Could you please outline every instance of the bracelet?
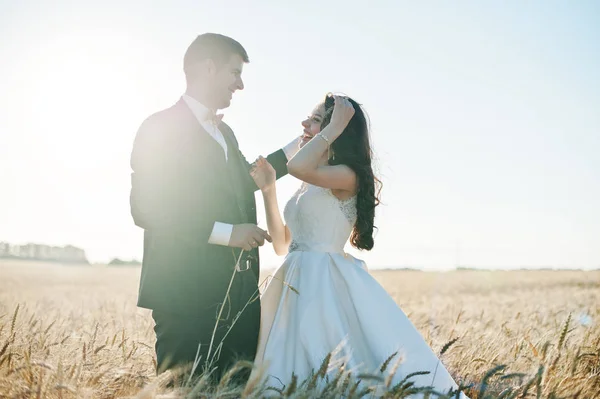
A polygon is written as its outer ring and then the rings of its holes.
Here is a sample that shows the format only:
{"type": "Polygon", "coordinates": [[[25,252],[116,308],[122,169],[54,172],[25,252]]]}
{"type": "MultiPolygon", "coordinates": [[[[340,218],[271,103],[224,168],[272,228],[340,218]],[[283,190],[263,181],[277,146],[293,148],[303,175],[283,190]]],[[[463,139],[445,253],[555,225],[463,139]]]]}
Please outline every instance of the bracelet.
{"type": "Polygon", "coordinates": [[[328,149],[330,145],[330,140],[320,133],[319,133],[315,136],[322,138],[327,144],[328,149]]]}

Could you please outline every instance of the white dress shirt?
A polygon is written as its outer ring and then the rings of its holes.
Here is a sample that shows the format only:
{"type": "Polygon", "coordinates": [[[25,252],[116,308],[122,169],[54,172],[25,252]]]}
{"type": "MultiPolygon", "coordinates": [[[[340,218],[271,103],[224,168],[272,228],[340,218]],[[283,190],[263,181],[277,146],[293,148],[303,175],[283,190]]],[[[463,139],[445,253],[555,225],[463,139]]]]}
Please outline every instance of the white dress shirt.
{"type": "Polygon", "coordinates": [[[216,112],[209,109],[191,96],[184,94],[182,97],[203,128],[212,136],[223,149],[226,161],[227,161],[227,144],[222,133],[218,128],[218,123],[216,117],[216,112]]]}
{"type": "MultiPolygon", "coordinates": [[[[181,97],[188,106],[197,119],[200,124],[223,149],[226,161],[228,160],[227,153],[227,144],[222,133],[218,128],[218,120],[215,112],[211,110],[189,95],[185,94],[181,97]]],[[[211,244],[228,246],[233,229],[233,225],[216,221],[208,241],[211,244]]],[[[288,160],[292,158],[299,150],[300,137],[296,137],[293,141],[286,145],[283,150],[288,160]]]]}

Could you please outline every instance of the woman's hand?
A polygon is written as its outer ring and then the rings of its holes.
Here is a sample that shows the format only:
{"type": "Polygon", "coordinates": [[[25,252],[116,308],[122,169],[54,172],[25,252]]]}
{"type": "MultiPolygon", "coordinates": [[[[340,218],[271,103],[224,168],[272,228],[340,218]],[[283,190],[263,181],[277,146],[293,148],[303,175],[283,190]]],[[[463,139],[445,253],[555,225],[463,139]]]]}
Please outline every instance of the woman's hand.
{"type": "Polygon", "coordinates": [[[256,161],[253,167],[250,171],[250,175],[254,180],[259,189],[264,192],[269,190],[275,186],[276,178],[276,171],[268,161],[264,158],[261,155],[256,161]]]}
{"type": "Polygon", "coordinates": [[[351,102],[345,97],[334,95],[334,109],[332,114],[330,123],[341,133],[345,129],[355,113],[355,110],[351,102]]]}

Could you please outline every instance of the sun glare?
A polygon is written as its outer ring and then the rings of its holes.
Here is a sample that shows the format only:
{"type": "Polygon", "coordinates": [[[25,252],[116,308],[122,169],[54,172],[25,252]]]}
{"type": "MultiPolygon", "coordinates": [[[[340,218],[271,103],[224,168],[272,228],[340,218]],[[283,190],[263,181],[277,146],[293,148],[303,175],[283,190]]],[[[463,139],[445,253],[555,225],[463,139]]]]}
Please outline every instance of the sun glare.
{"type": "Polygon", "coordinates": [[[78,31],[57,35],[39,43],[39,47],[32,49],[24,76],[24,85],[23,89],[27,96],[26,100],[35,111],[36,118],[24,118],[31,127],[45,132],[44,141],[49,148],[61,152],[70,148],[70,156],[91,156],[116,144],[115,140],[130,139],[123,136],[123,132],[133,129],[134,124],[139,122],[134,115],[141,112],[143,101],[143,93],[136,89],[135,66],[140,61],[129,48],[136,48],[116,35],[108,36],[78,31]]]}

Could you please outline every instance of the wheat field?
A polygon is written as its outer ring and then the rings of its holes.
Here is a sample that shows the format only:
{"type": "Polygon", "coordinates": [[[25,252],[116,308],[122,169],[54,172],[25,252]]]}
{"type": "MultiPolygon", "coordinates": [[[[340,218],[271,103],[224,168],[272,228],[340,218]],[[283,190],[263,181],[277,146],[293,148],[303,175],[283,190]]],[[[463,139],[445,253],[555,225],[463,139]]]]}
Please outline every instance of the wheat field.
{"type": "MultiPolygon", "coordinates": [[[[443,361],[457,381],[467,386],[466,392],[470,398],[600,398],[600,271],[465,271],[446,272],[390,271],[372,271],[373,275],[395,299],[443,361]]],[[[82,267],[0,260],[0,398],[34,398],[193,397],[260,397],[265,393],[257,387],[231,387],[224,380],[220,386],[209,386],[203,381],[174,389],[166,387],[170,375],[155,376],[153,323],[149,311],[135,307],[140,268],[95,266],[82,267]]],[[[299,382],[280,394],[289,397],[358,397],[366,392],[351,391],[350,379],[330,380],[324,391],[317,392],[299,382]]],[[[410,393],[410,385],[389,391],[386,397],[404,397],[410,393]]],[[[373,376],[373,385],[382,383],[373,376]]]]}

